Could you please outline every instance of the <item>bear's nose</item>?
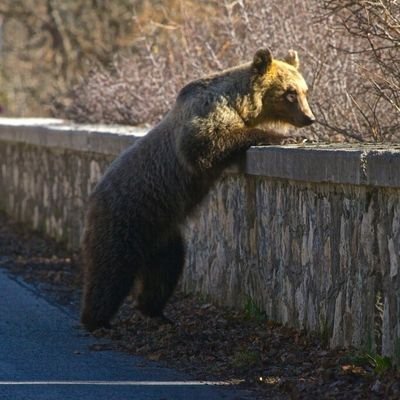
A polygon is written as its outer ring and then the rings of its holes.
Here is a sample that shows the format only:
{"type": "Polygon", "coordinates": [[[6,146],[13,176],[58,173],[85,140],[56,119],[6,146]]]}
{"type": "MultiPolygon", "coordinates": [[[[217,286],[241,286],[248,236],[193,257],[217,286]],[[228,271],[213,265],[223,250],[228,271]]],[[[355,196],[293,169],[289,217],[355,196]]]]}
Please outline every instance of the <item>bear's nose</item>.
{"type": "Polygon", "coordinates": [[[313,124],[316,120],[317,119],[313,116],[315,115],[306,115],[304,118],[304,124],[307,126],[313,124]]]}

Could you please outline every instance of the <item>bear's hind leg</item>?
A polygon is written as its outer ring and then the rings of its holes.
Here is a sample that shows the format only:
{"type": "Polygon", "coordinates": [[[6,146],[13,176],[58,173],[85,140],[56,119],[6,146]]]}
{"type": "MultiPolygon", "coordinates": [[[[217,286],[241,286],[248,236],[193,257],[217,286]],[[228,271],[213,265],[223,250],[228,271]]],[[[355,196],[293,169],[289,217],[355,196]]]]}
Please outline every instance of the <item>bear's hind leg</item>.
{"type": "Polygon", "coordinates": [[[120,256],[120,258],[103,262],[92,259],[87,266],[87,270],[85,274],[85,284],[83,296],[83,303],[81,315],[81,321],[88,331],[92,331],[99,328],[109,328],[111,319],[117,312],[122,303],[130,291],[134,282],[136,275],[134,266],[137,267],[138,259],[133,265],[133,261],[120,256]]]}
{"type": "Polygon", "coordinates": [[[172,294],[182,273],[184,263],[185,249],[183,240],[180,234],[176,234],[165,243],[157,252],[147,264],[143,276],[142,289],[137,298],[138,304],[138,308],[145,316],[160,318],[168,322],[168,319],[164,317],[163,312],[165,306],[172,294]]]}

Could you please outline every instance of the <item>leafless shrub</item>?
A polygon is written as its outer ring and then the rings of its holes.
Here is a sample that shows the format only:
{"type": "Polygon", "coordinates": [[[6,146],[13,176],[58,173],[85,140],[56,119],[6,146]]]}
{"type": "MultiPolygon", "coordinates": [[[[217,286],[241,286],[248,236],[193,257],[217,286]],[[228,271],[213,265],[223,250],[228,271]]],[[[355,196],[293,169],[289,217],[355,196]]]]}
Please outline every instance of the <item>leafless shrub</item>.
{"type": "MultiPolygon", "coordinates": [[[[372,61],[366,62],[360,56],[362,38],[344,34],[338,27],[336,16],[338,10],[328,9],[327,2],[323,4],[317,0],[296,0],[289,2],[254,0],[230,0],[207,2],[207,6],[183,0],[174,8],[162,12],[163,20],[153,20],[154,15],[138,16],[135,21],[136,32],[135,53],[129,57],[117,57],[111,70],[102,69],[91,75],[72,91],[72,104],[66,110],[66,115],[81,121],[94,121],[129,123],[155,123],[167,111],[180,87],[186,82],[197,77],[249,60],[258,47],[269,46],[277,56],[283,56],[289,47],[299,49],[302,62],[302,69],[313,91],[312,101],[320,123],[309,129],[308,136],[313,139],[334,141],[353,140],[367,140],[371,135],[375,138],[389,132],[395,132],[397,126],[385,107],[380,102],[370,103],[371,96],[370,87],[365,87],[365,71],[377,73],[376,69],[368,69],[372,61]],[[365,110],[366,105],[374,110],[374,121],[365,110]]],[[[375,88],[379,82],[374,79],[375,88]]]]}
{"type": "Polygon", "coordinates": [[[318,73],[322,66],[318,49],[314,43],[321,43],[323,32],[319,32],[319,28],[312,25],[313,11],[309,6],[315,0],[297,0],[285,3],[258,0],[252,1],[239,0],[231,1],[222,1],[207,2],[207,6],[189,1],[181,1],[177,8],[164,13],[163,21],[136,18],[137,38],[135,42],[135,52],[129,57],[117,57],[111,69],[101,69],[92,74],[71,92],[72,103],[66,110],[66,115],[78,120],[91,122],[154,123],[167,111],[181,86],[192,79],[250,60],[256,50],[261,47],[269,46],[277,56],[283,56],[289,48],[298,48],[303,58],[304,71],[313,85],[320,77],[318,73]],[[123,88],[127,90],[123,97],[118,91],[123,88]],[[304,25],[310,26],[309,30],[304,30],[304,25]],[[311,47],[305,43],[312,43],[311,47]],[[175,17],[169,17],[172,13],[175,17]]]}
{"type": "Polygon", "coordinates": [[[132,124],[155,124],[170,107],[178,91],[186,82],[212,72],[250,60],[256,50],[264,46],[269,46],[277,57],[283,56],[290,47],[300,52],[302,71],[312,90],[311,102],[319,122],[306,131],[309,138],[328,141],[383,139],[395,139],[399,126],[399,2],[394,0],[351,1],[329,0],[295,0],[288,2],[272,0],[230,0],[199,2],[191,0],[170,0],[156,1],[122,0],[113,2],[74,0],[3,0],[0,5],[0,12],[7,26],[4,33],[4,59],[2,87],[18,106],[12,110],[15,115],[43,113],[43,107],[50,109],[49,98],[53,99],[51,106],[53,114],[85,122],[102,122],[132,124]],[[6,45],[9,31],[20,31],[16,46],[6,45]],[[13,24],[23,29],[12,29],[13,24]]]}
{"type": "MultiPolygon", "coordinates": [[[[340,44],[329,41],[329,46],[340,52],[342,58],[351,58],[356,67],[355,78],[356,84],[345,89],[349,100],[348,109],[352,111],[354,116],[352,124],[347,130],[364,137],[371,137],[376,140],[391,140],[398,139],[400,127],[400,3],[396,0],[349,1],[333,0],[324,0],[322,6],[322,20],[328,20],[336,33],[340,33],[346,40],[340,44]]],[[[341,131],[343,125],[339,119],[335,119],[328,123],[325,117],[325,123],[336,131],[341,131]]],[[[326,110],[320,109],[321,116],[326,115],[326,110]]]]}

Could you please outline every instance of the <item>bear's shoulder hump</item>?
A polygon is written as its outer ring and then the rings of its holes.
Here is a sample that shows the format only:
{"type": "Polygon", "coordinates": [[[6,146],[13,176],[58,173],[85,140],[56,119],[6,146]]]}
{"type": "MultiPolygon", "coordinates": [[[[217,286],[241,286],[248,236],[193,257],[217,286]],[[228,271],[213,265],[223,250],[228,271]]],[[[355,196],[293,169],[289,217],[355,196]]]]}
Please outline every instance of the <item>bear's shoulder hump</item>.
{"type": "Polygon", "coordinates": [[[190,97],[191,98],[197,95],[203,90],[207,88],[207,82],[204,80],[197,80],[189,83],[183,87],[180,91],[178,95],[178,100],[182,100],[182,101],[190,97]]]}

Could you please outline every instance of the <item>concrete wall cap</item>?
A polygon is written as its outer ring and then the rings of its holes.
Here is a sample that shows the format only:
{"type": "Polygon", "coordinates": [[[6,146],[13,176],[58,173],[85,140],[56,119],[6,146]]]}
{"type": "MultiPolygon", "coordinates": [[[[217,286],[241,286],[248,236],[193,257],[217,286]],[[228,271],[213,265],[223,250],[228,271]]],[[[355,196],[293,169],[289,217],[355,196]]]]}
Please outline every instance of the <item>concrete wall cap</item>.
{"type": "MultiPolygon", "coordinates": [[[[317,183],[332,183],[390,187],[400,187],[400,145],[394,144],[346,144],[310,144],[275,146],[257,146],[249,149],[244,160],[239,167],[231,167],[228,172],[233,173],[241,172],[251,175],[317,183]]],[[[47,147],[54,147],[70,150],[86,151],[109,155],[118,155],[122,150],[147,133],[150,128],[94,124],[78,124],[58,119],[34,118],[0,118],[0,140],[18,142],[47,147]]]]}

